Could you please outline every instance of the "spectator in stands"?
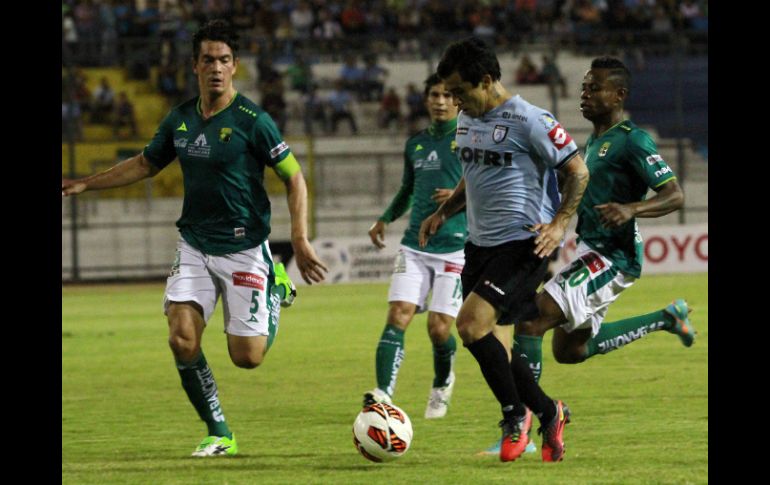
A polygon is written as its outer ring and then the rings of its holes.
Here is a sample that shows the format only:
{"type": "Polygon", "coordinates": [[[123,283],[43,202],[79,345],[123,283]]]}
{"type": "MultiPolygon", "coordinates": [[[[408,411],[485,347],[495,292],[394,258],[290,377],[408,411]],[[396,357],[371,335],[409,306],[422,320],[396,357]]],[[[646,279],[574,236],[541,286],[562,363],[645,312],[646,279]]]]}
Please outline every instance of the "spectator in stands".
{"type": "Polygon", "coordinates": [[[396,122],[396,126],[400,125],[402,116],[401,113],[401,100],[394,87],[390,87],[382,98],[379,113],[379,126],[382,128],[388,128],[393,120],[396,122]]]}
{"type": "Polygon", "coordinates": [[[294,60],[294,63],[289,66],[286,71],[287,78],[288,76],[290,88],[301,93],[305,93],[313,81],[313,75],[311,66],[306,60],[304,55],[300,53],[296,53],[294,60]]]}
{"type": "Polygon", "coordinates": [[[78,101],[67,101],[63,94],[61,103],[62,115],[62,133],[63,137],[69,136],[68,128],[71,124],[73,135],[76,141],[83,141],[82,113],[78,101]]]}
{"type": "Polygon", "coordinates": [[[516,83],[522,85],[535,84],[539,84],[543,82],[543,80],[534,63],[528,54],[523,54],[515,71],[515,75],[516,83]]]}
{"type": "Polygon", "coordinates": [[[340,13],[340,22],[343,32],[347,35],[358,35],[366,32],[365,16],[360,7],[358,0],[347,0],[345,6],[340,13]]]}
{"type": "Polygon", "coordinates": [[[114,108],[115,94],[106,76],[102,76],[99,86],[95,90],[93,94],[91,119],[89,120],[94,123],[108,123],[114,108]]]}
{"type": "Polygon", "coordinates": [[[283,78],[281,74],[277,71],[272,71],[264,81],[260,77],[261,106],[273,119],[278,127],[280,132],[286,134],[287,108],[287,104],[285,97],[283,78]]]}
{"type": "Polygon", "coordinates": [[[234,0],[233,5],[233,9],[231,17],[231,23],[235,29],[241,31],[245,34],[250,32],[256,26],[256,6],[259,2],[255,2],[243,0],[234,0]]]}
{"type": "Polygon", "coordinates": [[[125,91],[121,91],[118,96],[117,102],[115,105],[113,119],[113,131],[115,137],[119,137],[120,129],[124,126],[130,127],[132,136],[136,137],[138,135],[137,126],[135,115],[135,111],[133,103],[129,100],[125,91]]]}
{"type": "Polygon", "coordinates": [[[329,133],[329,120],[327,114],[327,103],[323,98],[318,95],[316,84],[312,83],[308,86],[308,91],[302,96],[303,112],[303,119],[305,134],[309,136],[313,136],[313,121],[320,121],[322,127],[323,133],[329,133]]]}
{"type": "Polygon", "coordinates": [[[174,105],[181,101],[182,95],[184,94],[183,90],[179,88],[177,81],[178,69],[175,64],[170,64],[166,65],[160,65],[158,72],[158,88],[160,93],[169,98],[170,102],[174,105]]]}
{"type": "Polygon", "coordinates": [[[363,101],[372,101],[370,100],[380,101],[383,95],[384,86],[384,82],[388,75],[389,71],[377,63],[377,58],[376,54],[369,53],[364,56],[364,60],[365,66],[362,73],[360,87],[361,94],[360,99],[363,101]]]}
{"type": "Polygon", "coordinates": [[[324,7],[319,10],[318,15],[318,21],[313,30],[313,38],[321,41],[321,47],[328,52],[335,52],[341,45],[341,39],[343,35],[342,29],[339,23],[331,13],[329,9],[324,7]]]}
{"type": "Polygon", "coordinates": [[[343,119],[347,119],[352,133],[357,135],[358,129],[351,107],[353,100],[351,93],[346,89],[345,84],[341,79],[335,80],[335,87],[329,95],[328,101],[331,111],[331,133],[336,134],[338,122],[343,119]]]}
{"type": "Polygon", "coordinates": [[[542,54],[542,61],[543,65],[540,74],[541,78],[548,85],[550,97],[556,96],[557,85],[560,89],[561,97],[564,98],[568,97],[567,91],[566,80],[555,61],[555,55],[549,54],[542,54]]]}
{"type": "Polygon", "coordinates": [[[407,125],[408,135],[410,136],[418,132],[418,121],[422,118],[428,118],[429,116],[424,102],[424,98],[422,93],[418,91],[414,83],[409,83],[407,86],[407,94],[405,100],[408,108],[407,125]]]}
{"type": "Polygon", "coordinates": [[[339,71],[339,79],[345,89],[360,96],[361,91],[360,90],[363,77],[363,70],[358,67],[356,56],[353,54],[347,54],[344,58],[343,64],[339,71]]]}
{"type": "Polygon", "coordinates": [[[311,38],[312,28],[316,21],[314,12],[307,0],[300,0],[296,7],[291,12],[289,17],[295,37],[302,43],[311,38]]]}
{"type": "Polygon", "coordinates": [[[117,20],[112,5],[114,0],[101,0],[97,6],[98,18],[98,24],[100,28],[100,64],[105,66],[114,64],[117,60],[117,20]]]}

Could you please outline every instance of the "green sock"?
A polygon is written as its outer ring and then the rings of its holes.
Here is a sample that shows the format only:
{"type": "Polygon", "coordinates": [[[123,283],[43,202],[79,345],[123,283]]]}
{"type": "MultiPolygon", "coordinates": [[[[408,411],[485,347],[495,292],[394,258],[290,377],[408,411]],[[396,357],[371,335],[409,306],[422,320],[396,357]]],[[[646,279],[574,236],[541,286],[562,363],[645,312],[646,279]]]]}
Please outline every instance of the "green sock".
{"type": "Polygon", "coordinates": [[[522,335],[515,334],[513,351],[520,353],[522,357],[526,360],[533,374],[536,384],[540,380],[542,369],[542,345],[543,337],[522,335]]]}
{"type": "Polygon", "coordinates": [[[614,322],[603,323],[598,334],[591,338],[587,343],[586,359],[597,354],[605,354],[621,347],[645,336],[650,332],[667,328],[672,325],[672,317],[662,310],[614,322]]]}
{"type": "Polygon", "coordinates": [[[216,383],[202,351],[198,357],[189,363],[175,362],[184,388],[190,401],[193,405],[201,418],[207,425],[209,436],[226,436],[232,439],[232,434],[226,423],[219,401],[216,383]]]}
{"type": "Polygon", "coordinates": [[[386,324],[377,347],[376,356],[376,369],[377,387],[386,392],[391,398],[394,394],[398,371],[404,358],[404,331],[390,324],[386,324]]]}
{"type": "Polygon", "coordinates": [[[450,334],[448,340],[442,344],[433,346],[434,374],[433,387],[442,387],[446,385],[449,378],[456,351],[456,341],[453,335],[450,334]]]}

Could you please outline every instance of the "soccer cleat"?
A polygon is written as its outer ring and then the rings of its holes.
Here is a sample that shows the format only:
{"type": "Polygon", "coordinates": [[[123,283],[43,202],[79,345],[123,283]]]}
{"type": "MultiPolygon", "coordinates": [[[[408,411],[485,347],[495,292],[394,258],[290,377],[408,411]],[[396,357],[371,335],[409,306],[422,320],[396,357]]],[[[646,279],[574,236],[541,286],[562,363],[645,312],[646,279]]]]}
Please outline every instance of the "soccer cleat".
{"type": "Polygon", "coordinates": [[[425,413],[425,419],[431,419],[440,418],[446,415],[448,406],[450,401],[455,381],[455,376],[454,372],[450,372],[449,383],[442,387],[432,388],[427,405],[425,413]]]}
{"type": "Polygon", "coordinates": [[[383,402],[388,404],[392,404],[390,396],[386,393],[378,388],[376,388],[371,391],[365,393],[363,400],[363,408],[374,404],[383,402]]]}
{"type": "Polygon", "coordinates": [[[283,263],[276,263],[274,267],[275,275],[275,282],[276,286],[282,286],[285,290],[285,295],[281,302],[281,307],[290,307],[294,302],[297,295],[296,287],[289,277],[286,271],[283,263]]]}
{"type": "Polygon", "coordinates": [[[203,440],[192,454],[193,457],[224,456],[231,456],[237,454],[238,448],[234,433],[232,439],[222,436],[209,436],[203,439],[203,440]]]}
{"type": "Polygon", "coordinates": [[[501,461],[505,462],[510,461],[515,461],[524,451],[529,441],[528,431],[531,426],[531,413],[526,413],[520,417],[515,417],[500,421],[499,425],[502,429],[502,437],[499,456],[501,461]]]}
{"type": "Polygon", "coordinates": [[[570,422],[570,409],[560,400],[553,402],[556,406],[556,414],[547,426],[541,426],[538,430],[538,434],[542,434],[543,440],[541,449],[543,462],[554,462],[561,461],[563,457],[565,449],[563,438],[564,429],[566,424],[570,422]]]}
{"type": "Polygon", "coordinates": [[[682,343],[685,347],[689,347],[693,344],[697,333],[691,323],[688,316],[691,311],[688,307],[687,302],[683,299],[676,299],[663,310],[673,317],[675,321],[673,327],[666,329],[671,333],[678,335],[682,343]]]}
{"type": "MultiPolygon", "coordinates": [[[[537,449],[535,442],[531,439],[530,434],[531,427],[532,423],[532,413],[530,409],[526,408],[527,415],[526,416],[528,425],[527,426],[527,432],[529,439],[529,441],[525,449],[524,453],[535,453],[537,449]]],[[[499,455],[502,441],[501,439],[486,449],[478,453],[478,455],[499,455]]]]}

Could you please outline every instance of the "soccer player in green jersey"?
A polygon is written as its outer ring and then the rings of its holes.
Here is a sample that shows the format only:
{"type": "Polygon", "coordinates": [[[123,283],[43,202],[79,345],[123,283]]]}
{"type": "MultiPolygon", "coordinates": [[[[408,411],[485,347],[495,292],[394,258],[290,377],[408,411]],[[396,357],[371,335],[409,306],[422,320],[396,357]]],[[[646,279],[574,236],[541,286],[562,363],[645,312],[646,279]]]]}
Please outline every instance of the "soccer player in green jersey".
{"type": "Polygon", "coordinates": [[[193,457],[236,455],[238,446],[225,418],[218,397],[216,382],[201,348],[203,332],[219,298],[223,299],[225,330],[230,358],[236,366],[250,370],[261,364],[276,334],[281,300],[292,299],[293,286],[280,265],[274,265],[267,239],[270,232],[270,203],[263,184],[265,166],[272,168],[285,183],[291,220],[291,240],[300,274],[307,283],[323,281],[325,268],[307,239],[307,188],[299,165],[269,115],[235,90],[232,80],[238,66],[238,35],[224,20],[213,20],[204,25],[193,37],[193,70],[197,76],[200,95],[172,109],[160,125],[152,140],[141,153],[120,163],[108,170],[77,180],[62,179],[62,196],[127,185],[154,175],[178,157],[183,172],[184,196],[182,214],[177,223],[180,233],[175,260],[168,278],[164,298],[164,311],[168,318],[169,342],[183,386],[189,399],[208,429],[208,434],[193,453],[193,457]]]}
{"type": "Polygon", "coordinates": [[[404,169],[401,187],[384,213],[368,230],[373,244],[379,248],[384,248],[385,226],[400,217],[411,207],[409,225],[404,234],[395,263],[388,296],[389,306],[387,321],[376,350],[376,370],[377,388],[365,394],[364,405],[376,402],[391,402],[394,392],[399,368],[404,357],[404,334],[415,314],[428,310],[427,323],[429,336],[433,345],[434,377],[425,415],[428,419],[445,417],[456,377],[452,369],[457,343],[451,332],[451,327],[462,303],[461,273],[464,263],[463,247],[467,233],[465,212],[461,211],[448,219],[426,247],[419,247],[418,236],[421,221],[436,210],[439,204],[447,199],[462,176],[462,168],[455,152],[455,134],[458,110],[450,94],[437,74],[432,74],[424,82],[424,101],[431,120],[430,126],[407,140],[404,152],[404,169]],[[432,294],[428,305],[428,294],[432,289],[432,294]]]}
{"type": "Polygon", "coordinates": [[[595,355],[607,353],[658,330],[665,330],[676,335],[686,347],[692,346],[695,338],[695,331],[688,317],[689,309],[685,300],[679,299],[662,309],[646,314],[614,322],[603,322],[609,305],[641,275],[643,250],[642,238],[636,222],[637,217],[660,217],[683,207],[684,196],[673,171],[658,153],[656,145],[648,133],[624,117],[624,103],[630,91],[630,72],[620,60],[609,57],[600,57],[593,60],[582,82],[580,108],[584,117],[592,122],[594,129],[586,144],[586,162],[590,172],[590,179],[578,209],[577,235],[579,243],[575,259],[550,279],[536,299],[540,315],[534,320],[517,324],[514,347],[527,358],[534,373],[539,380],[542,358],[542,338],[546,331],[554,329],[553,352],[557,361],[563,363],[579,363],[595,355]],[[655,190],[656,194],[646,200],[647,189],[655,190]]]}

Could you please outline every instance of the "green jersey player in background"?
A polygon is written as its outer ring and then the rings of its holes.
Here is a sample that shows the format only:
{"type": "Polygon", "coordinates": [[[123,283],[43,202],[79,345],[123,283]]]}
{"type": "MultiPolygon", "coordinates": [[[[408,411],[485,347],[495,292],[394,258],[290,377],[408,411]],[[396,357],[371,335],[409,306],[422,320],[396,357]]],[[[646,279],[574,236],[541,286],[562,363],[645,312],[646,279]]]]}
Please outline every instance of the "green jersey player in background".
{"type": "Polygon", "coordinates": [[[425,248],[419,248],[418,236],[421,221],[436,210],[439,204],[447,199],[462,176],[462,168],[455,152],[455,136],[458,110],[450,94],[437,74],[431,74],[424,83],[424,99],[432,124],[407,140],[404,152],[404,170],[400,189],[385,212],[369,229],[369,235],[374,245],[383,249],[385,226],[403,215],[411,207],[409,224],[403,236],[395,264],[388,296],[389,306],[387,321],[376,350],[376,388],[365,394],[364,405],[376,402],[391,402],[395,389],[398,371],[404,356],[404,334],[415,314],[428,310],[427,323],[429,336],[433,345],[434,377],[425,415],[427,419],[445,417],[456,377],[452,370],[457,344],[450,330],[462,302],[461,273],[464,263],[463,249],[467,233],[465,211],[460,212],[449,218],[425,248]],[[428,304],[428,293],[433,291],[428,304]]]}
{"type": "Polygon", "coordinates": [[[281,301],[292,300],[293,286],[280,265],[274,265],[267,239],[270,232],[270,203],[263,184],[265,166],[272,168],[284,182],[287,189],[291,224],[291,240],[300,273],[308,284],[323,281],[325,268],[307,239],[307,188],[300,166],[268,114],[235,90],[232,80],[238,66],[238,35],[224,20],[213,20],[204,25],[193,37],[193,70],[197,76],[200,95],[172,109],[162,122],[152,140],[142,152],[108,170],[77,180],[62,180],[62,195],[74,195],[86,191],[124,186],[154,175],[178,157],[183,172],[184,196],[182,214],[177,223],[180,233],[175,260],[168,278],[164,298],[164,311],[168,318],[169,342],[185,393],[208,428],[207,435],[193,453],[197,457],[235,455],[239,448],[226,420],[218,398],[216,382],[201,348],[203,332],[219,298],[223,299],[225,331],[230,358],[236,366],[250,370],[261,364],[276,334],[281,301]]]}
{"type": "Polygon", "coordinates": [[[684,299],[678,299],[664,308],[651,313],[613,322],[603,322],[609,305],[641,275],[643,251],[642,238],[636,222],[637,217],[659,217],[682,208],[684,196],[675,174],[659,154],[655,143],[649,134],[624,117],[624,103],[630,91],[630,72],[620,60],[602,56],[593,61],[582,82],[580,108],[584,117],[592,122],[594,129],[586,144],[586,162],[590,172],[590,179],[578,209],[578,243],[576,258],[548,281],[537,299],[539,318],[516,325],[515,346],[526,358],[539,380],[542,358],[542,338],[546,331],[554,328],[553,351],[555,359],[562,363],[579,363],[595,355],[609,353],[656,330],[665,330],[678,336],[686,347],[692,346],[696,333],[688,317],[689,309],[684,299]],[[645,198],[648,188],[657,193],[649,199],[645,198]]]}

